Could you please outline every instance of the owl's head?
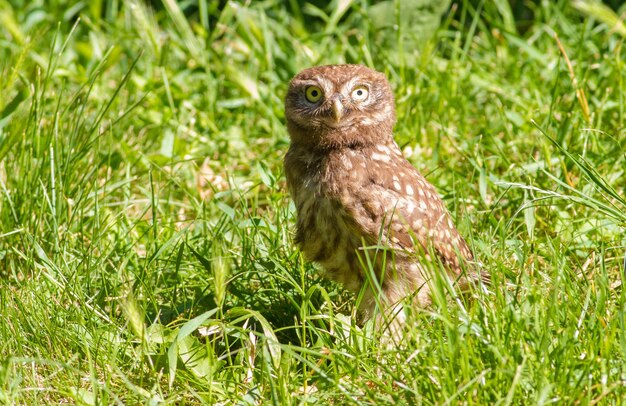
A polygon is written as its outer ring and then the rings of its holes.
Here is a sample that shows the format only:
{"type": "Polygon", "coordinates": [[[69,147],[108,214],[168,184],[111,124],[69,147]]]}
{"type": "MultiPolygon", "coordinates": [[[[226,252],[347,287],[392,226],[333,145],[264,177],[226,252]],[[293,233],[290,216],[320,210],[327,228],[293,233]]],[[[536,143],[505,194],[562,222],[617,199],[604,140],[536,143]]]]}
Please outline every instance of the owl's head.
{"type": "Polygon", "coordinates": [[[392,128],[395,122],[395,112],[393,95],[385,75],[361,65],[330,65],[309,68],[302,71],[294,77],[290,83],[285,102],[285,115],[292,142],[322,148],[366,145],[384,142],[392,137],[392,128]]]}

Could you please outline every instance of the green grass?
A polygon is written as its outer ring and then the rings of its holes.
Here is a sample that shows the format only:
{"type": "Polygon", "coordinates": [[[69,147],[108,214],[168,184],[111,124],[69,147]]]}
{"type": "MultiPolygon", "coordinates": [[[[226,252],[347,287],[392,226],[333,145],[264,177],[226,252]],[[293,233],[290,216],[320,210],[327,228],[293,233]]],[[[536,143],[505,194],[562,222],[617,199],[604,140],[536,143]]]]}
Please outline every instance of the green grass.
{"type": "MultiPolygon", "coordinates": [[[[324,9],[278,1],[230,2],[220,9],[213,2],[165,0],[151,8],[140,2],[0,1],[0,404],[76,403],[81,404],[308,404],[472,404],[619,403],[626,395],[625,295],[622,285],[626,230],[625,46],[623,26],[613,26],[620,16],[593,3],[558,1],[532,6],[534,19],[515,22],[507,2],[456,2],[433,37],[415,43],[396,41],[395,49],[380,45],[370,25],[367,1],[335,2],[324,9]],[[354,297],[321,277],[293,246],[294,209],[287,196],[281,162],[288,146],[282,102],[288,80],[299,70],[315,64],[362,62],[386,73],[395,89],[399,119],[395,136],[415,166],[435,184],[481,262],[492,273],[493,285],[470,304],[452,299],[436,300],[432,308],[414,311],[409,318],[410,330],[400,346],[380,345],[379,332],[355,324],[354,297]]],[[[412,27],[399,25],[403,36],[412,27]]]]}

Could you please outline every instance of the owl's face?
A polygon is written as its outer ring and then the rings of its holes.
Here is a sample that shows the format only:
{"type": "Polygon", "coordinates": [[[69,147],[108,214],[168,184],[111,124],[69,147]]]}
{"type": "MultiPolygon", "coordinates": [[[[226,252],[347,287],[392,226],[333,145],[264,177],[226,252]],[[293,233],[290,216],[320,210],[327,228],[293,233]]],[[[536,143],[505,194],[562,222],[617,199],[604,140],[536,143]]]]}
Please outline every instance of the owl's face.
{"type": "Polygon", "coordinates": [[[395,121],[395,112],[392,92],[384,74],[360,65],[330,65],[305,69],[292,79],[286,96],[285,107],[288,128],[293,141],[320,146],[338,146],[347,143],[356,144],[378,135],[391,135],[391,130],[395,121]]]}

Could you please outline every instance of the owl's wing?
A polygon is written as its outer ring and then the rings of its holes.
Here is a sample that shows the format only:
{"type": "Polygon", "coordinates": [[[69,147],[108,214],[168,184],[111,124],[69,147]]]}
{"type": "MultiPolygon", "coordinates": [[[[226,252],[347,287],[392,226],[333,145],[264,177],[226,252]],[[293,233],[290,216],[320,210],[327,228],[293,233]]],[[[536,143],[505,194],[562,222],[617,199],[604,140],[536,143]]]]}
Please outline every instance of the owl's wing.
{"type": "Polygon", "coordinates": [[[420,246],[425,250],[433,249],[445,265],[456,273],[460,271],[459,255],[469,261],[473,261],[473,255],[467,244],[457,231],[448,212],[433,186],[407,161],[400,156],[388,165],[369,165],[362,187],[351,193],[356,193],[356,203],[352,203],[352,215],[354,223],[368,243],[375,244],[381,239],[385,243],[395,248],[413,251],[420,246]]]}

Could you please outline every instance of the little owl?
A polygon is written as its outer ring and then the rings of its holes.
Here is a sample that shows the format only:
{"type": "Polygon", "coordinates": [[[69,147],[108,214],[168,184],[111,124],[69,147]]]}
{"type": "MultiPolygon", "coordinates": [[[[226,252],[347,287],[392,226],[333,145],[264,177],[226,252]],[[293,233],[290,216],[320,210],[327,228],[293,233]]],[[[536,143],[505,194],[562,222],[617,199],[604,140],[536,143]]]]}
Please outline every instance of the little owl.
{"type": "MultiPolygon", "coordinates": [[[[330,279],[337,281],[353,292],[358,292],[366,282],[366,269],[372,269],[383,294],[379,301],[390,309],[407,296],[413,295],[413,302],[420,307],[430,302],[429,275],[424,261],[436,254],[450,278],[465,287],[468,281],[477,277],[473,271],[464,272],[464,264],[472,264],[473,256],[467,244],[459,234],[435,189],[403,156],[393,137],[392,130],[395,123],[395,107],[390,85],[383,74],[360,65],[333,65],[313,67],[303,70],[290,81],[285,103],[285,113],[291,144],[284,161],[288,188],[297,210],[296,242],[307,259],[320,264],[330,279]]],[[[367,287],[359,311],[364,318],[370,317],[376,304],[376,289],[367,287]]]]}

